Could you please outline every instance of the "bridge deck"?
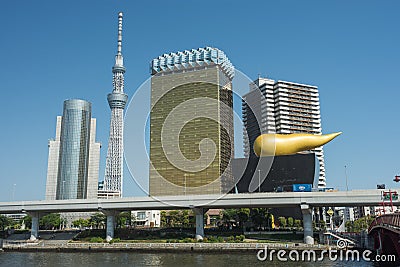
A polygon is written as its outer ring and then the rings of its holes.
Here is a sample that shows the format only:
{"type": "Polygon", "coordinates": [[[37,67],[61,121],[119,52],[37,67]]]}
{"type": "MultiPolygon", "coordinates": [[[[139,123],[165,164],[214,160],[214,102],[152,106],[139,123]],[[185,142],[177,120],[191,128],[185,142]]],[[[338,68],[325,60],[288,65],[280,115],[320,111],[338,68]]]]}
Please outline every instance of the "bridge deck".
{"type": "MultiPolygon", "coordinates": [[[[383,190],[361,190],[329,192],[293,192],[271,193],[250,193],[236,194],[214,195],[198,195],[151,197],[129,197],[114,199],[80,199],[68,200],[34,201],[0,202],[0,214],[5,214],[27,212],[73,212],[77,211],[86,212],[104,210],[149,210],[182,209],[198,207],[209,208],[274,207],[297,207],[302,204],[307,204],[313,207],[340,206],[377,206],[382,202],[381,195],[383,190]]],[[[394,201],[392,205],[400,205],[400,201],[394,201]]]]}

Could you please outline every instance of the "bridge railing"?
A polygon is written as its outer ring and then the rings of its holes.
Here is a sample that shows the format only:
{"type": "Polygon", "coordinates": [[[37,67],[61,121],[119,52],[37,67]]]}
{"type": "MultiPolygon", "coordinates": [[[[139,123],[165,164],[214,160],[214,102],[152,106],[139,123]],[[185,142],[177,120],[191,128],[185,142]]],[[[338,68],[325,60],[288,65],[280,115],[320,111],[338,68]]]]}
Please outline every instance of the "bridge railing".
{"type": "Polygon", "coordinates": [[[376,217],[369,227],[368,232],[369,234],[373,228],[377,226],[384,226],[397,229],[400,229],[400,214],[385,214],[378,217],[376,217]]]}

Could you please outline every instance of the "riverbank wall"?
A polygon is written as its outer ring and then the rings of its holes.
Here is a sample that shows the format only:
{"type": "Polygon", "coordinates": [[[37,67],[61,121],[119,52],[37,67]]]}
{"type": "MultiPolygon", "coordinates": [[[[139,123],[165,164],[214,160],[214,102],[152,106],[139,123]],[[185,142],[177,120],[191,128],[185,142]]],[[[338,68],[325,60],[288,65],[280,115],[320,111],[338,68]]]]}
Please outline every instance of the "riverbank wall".
{"type": "Polygon", "coordinates": [[[120,242],[111,244],[107,243],[81,243],[77,242],[63,243],[58,243],[46,244],[45,242],[35,243],[22,242],[18,243],[8,243],[4,242],[3,247],[3,251],[57,251],[68,252],[87,251],[91,252],[114,251],[122,251],[167,252],[175,252],[179,251],[192,252],[249,252],[253,253],[266,247],[270,250],[272,249],[279,250],[312,250],[317,251],[328,250],[329,246],[298,244],[258,243],[124,243],[120,242]]]}

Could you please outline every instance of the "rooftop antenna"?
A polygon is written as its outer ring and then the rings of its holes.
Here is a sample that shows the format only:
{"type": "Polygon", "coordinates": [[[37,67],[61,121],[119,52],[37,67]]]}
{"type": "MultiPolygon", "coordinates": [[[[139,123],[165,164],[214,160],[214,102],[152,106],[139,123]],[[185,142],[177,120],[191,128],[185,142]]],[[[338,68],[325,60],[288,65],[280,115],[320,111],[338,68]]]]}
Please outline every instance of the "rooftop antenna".
{"type": "Polygon", "coordinates": [[[117,54],[120,55],[121,55],[122,49],[122,24],[123,14],[124,13],[120,12],[118,14],[118,47],[117,54]]]}

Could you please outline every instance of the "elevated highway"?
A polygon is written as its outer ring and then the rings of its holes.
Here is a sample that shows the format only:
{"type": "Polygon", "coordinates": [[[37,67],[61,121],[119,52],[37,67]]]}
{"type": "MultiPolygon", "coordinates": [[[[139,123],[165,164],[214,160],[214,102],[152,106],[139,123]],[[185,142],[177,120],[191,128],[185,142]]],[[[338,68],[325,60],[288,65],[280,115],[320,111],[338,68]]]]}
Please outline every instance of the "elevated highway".
{"type": "MultiPolygon", "coordinates": [[[[341,206],[378,206],[382,201],[382,192],[385,190],[360,190],[328,192],[306,192],[256,193],[236,194],[214,195],[189,195],[154,197],[130,197],[114,199],[80,199],[68,200],[34,201],[0,202],[0,214],[8,214],[24,212],[32,216],[32,228],[31,239],[36,239],[38,234],[39,217],[47,213],[60,212],[87,212],[100,211],[107,215],[107,239],[111,240],[114,235],[115,216],[118,212],[130,210],[143,210],[192,209],[196,215],[196,237],[201,239],[204,235],[203,222],[205,210],[212,208],[249,208],[262,207],[266,208],[293,207],[300,207],[302,211],[303,215],[304,237],[305,243],[313,243],[312,234],[312,207],[341,206]]],[[[400,201],[395,201],[392,205],[400,205],[400,201]]]]}
{"type": "Polygon", "coordinates": [[[266,193],[253,193],[214,195],[190,195],[154,197],[128,197],[113,199],[88,199],[28,201],[8,202],[0,202],[0,214],[7,214],[25,212],[78,212],[105,210],[112,210],[121,211],[125,210],[168,209],[211,208],[242,208],[246,207],[250,208],[259,207],[271,208],[288,207],[295,207],[301,204],[307,204],[313,207],[340,206],[377,206],[382,203],[381,194],[382,190],[354,190],[352,191],[322,192],[296,192],[266,193]]]}

